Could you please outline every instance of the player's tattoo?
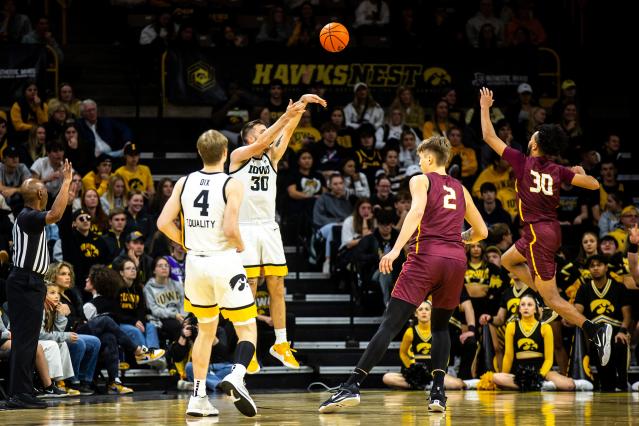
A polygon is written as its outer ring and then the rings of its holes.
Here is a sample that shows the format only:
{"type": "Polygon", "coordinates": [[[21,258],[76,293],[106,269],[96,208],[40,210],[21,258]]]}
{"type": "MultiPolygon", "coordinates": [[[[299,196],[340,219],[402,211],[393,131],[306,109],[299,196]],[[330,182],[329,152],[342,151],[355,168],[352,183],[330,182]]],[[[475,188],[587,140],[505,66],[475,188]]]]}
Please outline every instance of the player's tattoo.
{"type": "Polygon", "coordinates": [[[281,144],[283,137],[281,134],[278,139],[275,141],[274,145],[275,147],[279,147],[280,143],[281,144]]]}
{"type": "Polygon", "coordinates": [[[472,228],[469,228],[469,229],[461,233],[461,238],[463,242],[467,242],[471,240],[472,228]]]}

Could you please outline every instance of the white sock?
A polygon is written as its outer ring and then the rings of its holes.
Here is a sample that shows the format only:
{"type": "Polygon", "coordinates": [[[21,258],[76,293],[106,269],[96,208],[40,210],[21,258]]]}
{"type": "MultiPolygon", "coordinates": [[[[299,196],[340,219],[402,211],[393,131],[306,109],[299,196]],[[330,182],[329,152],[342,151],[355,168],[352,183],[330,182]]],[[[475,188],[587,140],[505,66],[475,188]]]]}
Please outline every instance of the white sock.
{"type": "Polygon", "coordinates": [[[195,396],[202,397],[206,397],[206,380],[204,379],[195,379],[194,382],[193,395],[195,396]]]}
{"type": "Polygon", "coordinates": [[[246,372],[246,367],[240,364],[234,364],[233,370],[232,370],[231,374],[237,375],[238,377],[242,378],[245,376],[246,372]]]}
{"type": "Polygon", "coordinates": [[[283,329],[276,329],[274,330],[276,339],[275,344],[287,343],[287,333],[286,328],[281,328],[283,329]]]}

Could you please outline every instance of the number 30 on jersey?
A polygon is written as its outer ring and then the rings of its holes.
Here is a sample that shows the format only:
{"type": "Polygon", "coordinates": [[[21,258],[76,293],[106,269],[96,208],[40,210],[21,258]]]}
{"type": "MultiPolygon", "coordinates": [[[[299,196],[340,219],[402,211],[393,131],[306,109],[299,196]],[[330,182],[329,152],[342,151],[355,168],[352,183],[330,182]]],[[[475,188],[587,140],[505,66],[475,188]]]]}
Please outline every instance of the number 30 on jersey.
{"type": "Polygon", "coordinates": [[[530,192],[535,193],[542,193],[545,195],[553,196],[553,180],[551,175],[542,173],[542,174],[530,169],[530,172],[533,177],[533,186],[530,187],[530,192]]]}

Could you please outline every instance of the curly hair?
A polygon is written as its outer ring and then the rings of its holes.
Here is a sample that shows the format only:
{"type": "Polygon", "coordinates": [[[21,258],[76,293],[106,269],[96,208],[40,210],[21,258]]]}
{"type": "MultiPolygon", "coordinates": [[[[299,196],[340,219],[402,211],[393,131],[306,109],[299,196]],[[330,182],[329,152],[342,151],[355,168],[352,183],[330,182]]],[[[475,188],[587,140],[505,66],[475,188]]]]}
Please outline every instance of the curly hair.
{"type": "Polygon", "coordinates": [[[539,125],[536,135],[536,142],[543,154],[552,156],[559,155],[564,150],[568,143],[568,138],[566,134],[560,126],[555,124],[545,124],[540,126],[539,125]]]}
{"type": "Polygon", "coordinates": [[[95,290],[101,295],[111,299],[115,298],[119,290],[123,285],[123,281],[118,273],[104,265],[92,265],[89,271],[88,277],[95,290]]]}
{"type": "Polygon", "coordinates": [[[63,267],[67,267],[70,271],[71,281],[70,287],[73,287],[75,282],[75,274],[73,266],[69,262],[63,261],[58,262],[50,264],[48,269],[45,274],[44,277],[45,282],[55,283],[57,276],[60,272],[63,267]]]}

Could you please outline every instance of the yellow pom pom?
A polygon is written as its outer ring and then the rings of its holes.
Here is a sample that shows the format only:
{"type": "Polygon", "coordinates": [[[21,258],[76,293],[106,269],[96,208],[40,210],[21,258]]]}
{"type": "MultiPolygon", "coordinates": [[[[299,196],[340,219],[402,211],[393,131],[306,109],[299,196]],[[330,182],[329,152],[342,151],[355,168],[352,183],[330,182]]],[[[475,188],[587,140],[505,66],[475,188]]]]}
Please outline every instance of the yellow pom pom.
{"type": "Polygon", "coordinates": [[[488,371],[481,376],[478,384],[477,387],[478,390],[496,390],[496,386],[494,382],[493,381],[493,374],[495,374],[491,371],[488,371]]]}

